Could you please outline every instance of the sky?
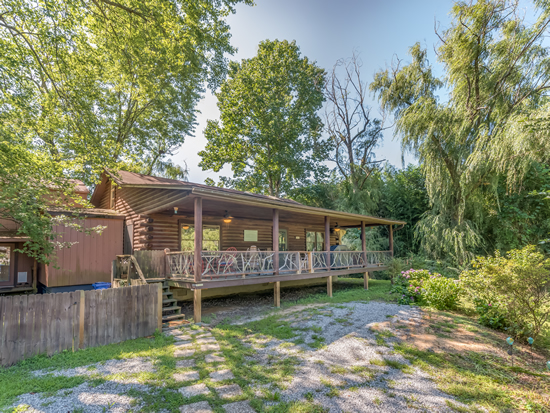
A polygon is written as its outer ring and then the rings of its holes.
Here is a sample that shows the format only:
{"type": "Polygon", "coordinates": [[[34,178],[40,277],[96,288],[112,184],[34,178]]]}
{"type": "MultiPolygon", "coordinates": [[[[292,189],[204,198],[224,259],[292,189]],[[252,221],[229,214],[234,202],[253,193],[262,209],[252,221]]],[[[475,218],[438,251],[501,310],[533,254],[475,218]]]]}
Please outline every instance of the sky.
{"type": "MultiPolygon", "coordinates": [[[[350,57],[355,50],[363,61],[362,76],[364,81],[370,82],[376,72],[391,65],[392,59],[396,56],[407,61],[407,51],[415,42],[419,42],[430,51],[431,61],[435,64],[434,46],[439,42],[434,30],[434,21],[443,29],[450,24],[449,13],[453,4],[453,0],[337,0],[256,0],[256,6],[237,5],[235,14],[228,17],[228,22],[231,27],[232,43],[239,51],[229,59],[238,61],[256,56],[258,43],[265,39],[295,40],[303,55],[317,62],[317,66],[330,70],[338,59],[350,57]]],[[[208,92],[199,104],[195,136],[188,136],[183,145],[172,158],[175,163],[186,164],[189,170],[189,181],[201,183],[209,177],[217,181],[218,176],[232,176],[229,165],[218,173],[203,170],[198,166],[200,159],[198,152],[207,145],[203,133],[207,119],[218,119],[217,98],[208,92]]],[[[375,152],[378,160],[385,159],[396,167],[402,167],[402,154],[400,144],[390,131],[384,135],[384,141],[375,152]]],[[[405,163],[415,162],[413,155],[405,154],[405,163]]],[[[376,103],[373,99],[373,113],[377,114],[376,103]]],[[[441,73],[436,66],[435,75],[441,73]]]]}

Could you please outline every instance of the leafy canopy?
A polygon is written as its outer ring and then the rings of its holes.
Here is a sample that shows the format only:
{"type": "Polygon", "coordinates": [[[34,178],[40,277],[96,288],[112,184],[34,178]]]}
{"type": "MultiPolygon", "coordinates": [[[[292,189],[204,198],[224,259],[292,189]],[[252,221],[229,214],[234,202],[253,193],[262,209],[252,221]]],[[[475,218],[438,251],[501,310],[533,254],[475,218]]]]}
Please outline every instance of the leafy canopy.
{"type": "Polygon", "coordinates": [[[166,158],[194,131],[196,105],[206,84],[215,89],[226,75],[227,63],[224,54],[235,52],[229,42],[230,34],[225,18],[240,0],[169,0],[126,0],[120,1],[92,0],[44,1],[6,0],[0,4],[0,136],[4,139],[23,140],[37,151],[62,164],[68,173],[91,184],[98,176],[103,167],[122,167],[148,173],[155,171],[181,177],[183,170],[170,164],[166,158]]]}
{"type": "Polygon", "coordinates": [[[450,256],[458,263],[468,262],[474,252],[487,250],[480,231],[487,214],[485,200],[491,199],[498,208],[496,188],[503,178],[511,191],[535,161],[545,162],[548,158],[548,123],[548,91],[550,87],[550,65],[549,50],[544,41],[550,22],[550,2],[535,1],[537,15],[534,23],[528,25],[517,1],[481,0],[476,2],[458,2],[452,7],[452,25],[440,34],[441,43],[437,50],[437,58],[444,68],[445,76],[441,79],[434,76],[426,51],[417,44],[410,49],[411,62],[403,66],[400,60],[390,69],[377,73],[371,88],[377,95],[383,108],[393,112],[396,120],[396,131],[402,139],[402,146],[418,155],[425,177],[431,209],[419,223],[418,228],[423,250],[436,257],[450,256]]]}
{"type": "Polygon", "coordinates": [[[206,149],[200,152],[202,159],[200,165],[203,169],[212,169],[217,172],[226,164],[230,164],[235,178],[222,177],[221,184],[239,189],[279,196],[312,177],[318,178],[325,173],[326,167],[320,164],[326,154],[326,145],[320,139],[322,124],[317,112],[323,104],[324,70],[301,55],[295,42],[266,40],[259,44],[257,56],[238,63],[231,63],[228,77],[217,94],[219,109],[221,113],[219,121],[209,120],[204,133],[208,141],[206,149]]]}

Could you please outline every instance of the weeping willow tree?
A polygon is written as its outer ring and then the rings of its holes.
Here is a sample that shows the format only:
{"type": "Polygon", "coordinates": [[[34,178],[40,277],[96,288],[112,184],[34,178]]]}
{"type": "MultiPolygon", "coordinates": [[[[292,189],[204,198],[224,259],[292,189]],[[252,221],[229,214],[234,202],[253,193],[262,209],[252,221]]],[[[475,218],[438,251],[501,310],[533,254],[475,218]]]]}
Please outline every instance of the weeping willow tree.
{"type": "Polygon", "coordinates": [[[403,148],[417,154],[425,175],[430,207],[416,227],[422,248],[429,254],[438,258],[451,258],[458,264],[468,262],[473,253],[483,252],[485,245],[481,229],[486,218],[487,198],[498,206],[495,189],[503,179],[509,191],[517,190],[525,172],[536,162],[548,161],[548,136],[550,72],[549,49],[544,41],[550,24],[550,1],[534,1],[535,22],[529,25],[517,1],[482,0],[475,2],[457,2],[451,11],[452,23],[448,29],[438,33],[440,43],[436,50],[438,60],[444,68],[444,77],[435,76],[425,50],[418,43],[410,48],[411,62],[405,65],[398,60],[388,69],[377,73],[371,87],[383,107],[395,114],[396,132],[400,136],[403,148]]]}

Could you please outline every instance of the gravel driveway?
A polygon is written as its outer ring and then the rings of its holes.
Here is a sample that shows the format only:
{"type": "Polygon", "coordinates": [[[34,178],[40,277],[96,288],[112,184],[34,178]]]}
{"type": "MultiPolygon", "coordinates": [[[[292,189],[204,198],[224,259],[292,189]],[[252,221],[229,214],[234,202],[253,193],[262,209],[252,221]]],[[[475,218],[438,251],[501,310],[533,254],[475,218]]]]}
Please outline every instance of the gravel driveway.
{"type": "MultiPolygon", "coordinates": [[[[218,342],[208,329],[194,330],[190,327],[172,333],[176,338],[174,357],[184,357],[175,363],[181,370],[174,369],[174,377],[180,377],[182,388],[163,389],[181,398],[180,411],[230,411],[255,412],[253,399],[261,400],[264,410],[278,404],[296,401],[306,401],[323,407],[325,412],[365,412],[452,411],[447,403],[463,406],[450,396],[439,391],[427,374],[411,366],[407,360],[393,351],[394,346],[400,339],[396,337],[403,331],[395,328],[396,322],[413,325],[421,320],[422,312],[417,308],[377,302],[345,304],[291,308],[277,313],[300,334],[288,340],[278,340],[271,337],[246,336],[240,340],[247,348],[254,350],[248,360],[254,365],[264,365],[268,369],[273,360],[292,358],[298,361],[292,379],[281,389],[275,389],[264,383],[248,382],[245,386],[224,363],[218,342]],[[264,397],[266,390],[279,392],[276,399],[264,397]],[[212,406],[212,400],[223,400],[227,404],[212,406]],[[208,376],[200,369],[206,369],[208,376]]],[[[147,408],[147,404],[133,390],[155,394],[164,387],[162,383],[134,378],[134,374],[144,371],[154,375],[156,360],[136,358],[124,360],[113,360],[67,370],[35,371],[34,375],[38,377],[48,376],[85,377],[89,382],[50,394],[27,394],[20,396],[13,406],[21,411],[60,412],[122,412],[147,408]],[[93,386],[93,377],[109,378],[101,384],[93,386]],[[119,380],[116,373],[122,373],[119,380]]],[[[226,357],[232,349],[221,348],[226,357]]],[[[235,322],[241,324],[249,320],[241,319],[235,322]]]]}

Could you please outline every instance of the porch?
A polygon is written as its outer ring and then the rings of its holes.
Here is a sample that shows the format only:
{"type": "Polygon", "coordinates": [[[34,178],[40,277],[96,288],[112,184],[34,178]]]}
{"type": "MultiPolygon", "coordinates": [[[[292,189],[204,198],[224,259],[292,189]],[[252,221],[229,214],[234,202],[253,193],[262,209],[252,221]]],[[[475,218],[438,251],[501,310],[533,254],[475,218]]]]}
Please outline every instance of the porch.
{"type": "Polygon", "coordinates": [[[118,210],[126,215],[124,245],[125,261],[133,255],[136,266],[141,267],[143,280],[148,282],[165,281],[172,287],[185,290],[185,299],[192,298],[195,304],[195,321],[200,322],[202,291],[220,289],[258,284],[273,285],[275,306],[279,306],[279,293],[281,282],[308,280],[315,283],[326,278],[328,295],[332,294],[332,277],[357,273],[365,274],[365,287],[368,288],[368,273],[385,269],[393,254],[393,226],[403,226],[405,222],[308,206],[295,201],[228,189],[183,182],[119,171],[118,175],[107,173],[91,199],[99,205],[104,204],[115,205],[118,210]],[[382,251],[366,251],[367,231],[379,226],[386,227],[387,242],[382,251]],[[344,233],[354,230],[361,240],[353,245],[345,245],[344,233]],[[111,186],[111,179],[118,185],[111,186]]]}

